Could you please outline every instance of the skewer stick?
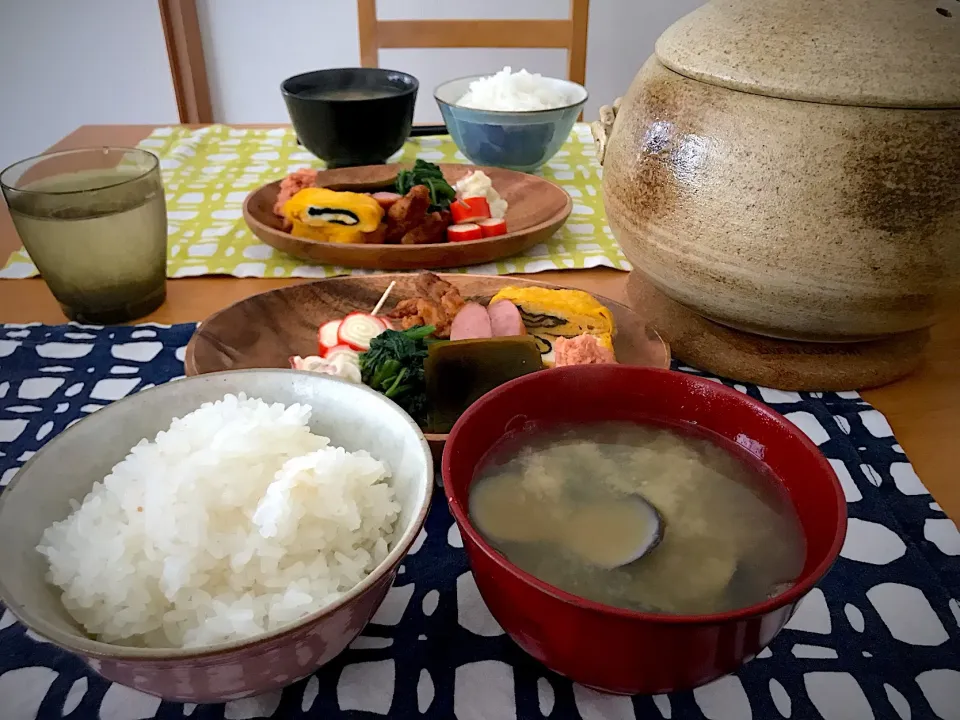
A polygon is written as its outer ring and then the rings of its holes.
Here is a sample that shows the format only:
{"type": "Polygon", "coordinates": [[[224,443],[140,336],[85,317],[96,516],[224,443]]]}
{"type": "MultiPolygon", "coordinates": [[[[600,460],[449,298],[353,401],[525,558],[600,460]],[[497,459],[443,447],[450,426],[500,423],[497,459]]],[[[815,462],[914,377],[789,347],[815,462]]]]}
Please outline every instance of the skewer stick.
{"type": "Polygon", "coordinates": [[[396,284],[396,281],[391,281],[379,300],[370,314],[373,316],[376,316],[382,307],[389,296],[392,290],[396,284]]]}

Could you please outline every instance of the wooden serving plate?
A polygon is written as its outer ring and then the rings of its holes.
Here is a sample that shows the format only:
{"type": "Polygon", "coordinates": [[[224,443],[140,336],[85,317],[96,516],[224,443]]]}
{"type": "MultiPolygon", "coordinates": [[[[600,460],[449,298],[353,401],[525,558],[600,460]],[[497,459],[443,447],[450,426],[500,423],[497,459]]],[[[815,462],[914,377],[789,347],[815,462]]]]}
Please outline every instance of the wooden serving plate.
{"type": "MultiPolygon", "coordinates": [[[[572,209],[572,200],[562,188],[540,177],[505,169],[457,164],[440,164],[445,178],[452,184],[475,170],[481,170],[490,177],[496,190],[508,203],[506,218],[509,232],[502,236],[474,241],[423,245],[348,244],[319,242],[296,237],[281,229],[281,223],[272,210],[279,191],[280,181],[270,183],[250,193],[243,204],[244,219],[254,234],[263,242],[286,253],[309,262],[367,269],[400,270],[451,268],[485,263],[516,254],[536,244],[545,242],[562,226],[572,209]]],[[[392,181],[403,164],[353,167],[322,171],[318,174],[317,185],[343,191],[374,191],[378,189],[392,189],[392,181]]]]}
{"type": "MultiPolygon", "coordinates": [[[[391,281],[397,282],[383,311],[387,312],[400,300],[415,296],[415,274],[378,275],[341,277],[288,286],[249,297],[221,310],[199,324],[186,349],[185,372],[190,376],[219,371],[253,368],[288,368],[290,355],[312,356],[317,350],[317,331],[320,324],[353,311],[370,311],[391,281]]],[[[594,296],[612,311],[618,329],[614,344],[618,361],[625,364],[662,368],[670,366],[670,350],[658,334],[648,327],[647,319],[630,308],[600,296],[594,296]]],[[[456,286],[465,299],[485,303],[504,286],[538,286],[556,289],[560,286],[515,278],[443,273],[442,278],[456,286]]],[[[447,434],[425,433],[435,456],[439,460],[447,434]]]]}

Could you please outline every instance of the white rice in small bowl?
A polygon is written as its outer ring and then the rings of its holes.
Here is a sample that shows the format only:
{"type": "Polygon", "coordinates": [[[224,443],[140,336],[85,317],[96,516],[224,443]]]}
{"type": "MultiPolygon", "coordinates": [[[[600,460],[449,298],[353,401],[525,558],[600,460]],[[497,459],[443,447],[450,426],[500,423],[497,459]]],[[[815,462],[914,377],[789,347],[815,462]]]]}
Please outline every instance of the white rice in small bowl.
{"type": "Polygon", "coordinates": [[[157,647],[201,647],[255,636],[281,627],[332,603],[366,577],[385,557],[400,509],[389,481],[390,467],[365,451],[349,452],[309,430],[310,406],[272,404],[240,394],[207,404],[177,420],[151,440],[143,440],[98,483],[68,517],[45,530],[38,549],[50,561],[49,581],[63,590],[62,600],[70,614],[89,632],[103,641],[157,647]]]}
{"type": "Polygon", "coordinates": [[[544,77],[537,73],[529,73],[524,68],[514,74],[508,65],[493,75],[479,78],[470,82],[467,92],[455,103],[462,107],[491,111],[510,112],[522,112],[548,110],[564,107],[579,101],[570,90],[569,84],[544,77]]]}
{"type": "Polygon", "coordinates": [[[172,700],[212,702],[282,686],[334,658],[372,617],[427,517],[434,480],[431,452],[417,424],[394,403],[369,388],[311,373],[257,368],[191,377],[137,393],[107,406],[57,434],[23,466],[0,496],[0,599],[32,632],[84,658],[107,677],[172,700]]]}
{"type": "Polygon", "coordinates": [[[530,172],[537,169],[555,155],[567,139],[588,98],[586,87],[571,81],[546,77],[524,70],[514,73],[509,66],[491,76],[470,76],[447,81],[437,87],[434,94],[446,127],[458,149],[474,164],[530,172]]]}

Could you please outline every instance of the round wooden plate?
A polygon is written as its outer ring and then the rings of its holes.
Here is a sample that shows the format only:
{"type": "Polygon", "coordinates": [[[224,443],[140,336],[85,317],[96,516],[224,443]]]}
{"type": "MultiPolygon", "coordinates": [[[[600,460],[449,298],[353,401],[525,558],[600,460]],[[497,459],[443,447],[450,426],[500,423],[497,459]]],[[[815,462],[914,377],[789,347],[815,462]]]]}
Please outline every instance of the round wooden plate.
{"type": "MultiPolygon", "coordinates": [[[[351,244],[318,242],[295,237],[281,229],[281,223],[272,210],[279,191],[280,181],[267,184],[249,194],[243,205],[244,219],[255,235],[263,242],[295,257],[311,262],[349,267],[386,270],[404,270],[450,268],[485,263],[516,254],[536,244],[545,242],[562,226],[572,209],[572,200],[562,188],[540,177],[505,169],[455,164],[440,164],[445,177],[452,184],[474,170],[481,170],[490,177],[496,190],[509,203],[506,217],[509,233],[498,237],[466,242],[421,245],[351,244]]],[[[346,191],[367,191],[373,188],[385,188],[404,165],[392,164],[344,168],[322,171],[318,175],[316,185],[346,191]]]]}
{"type": "MultiPolygon", "coordinates": [[[[378,275],[339,277],[284,287],[252,296],[221,310],[199,324],[187,347],[185,358],[186,374],[190,376],[219,371],[249,368],[288,368],[290,355],[308,356],[317,353],[317,326],[329,320],[342,317],[350,311],[370,311],[391,281],[397,281],[383,312],[387,312],[400,300],[415,296],[415,274],[378,275]]],[[[618,361],[625,364],[662,368],[670,366],[670,350],[657,333],[648,327],[646,319],[628,307],[599,296],[594,296],[612,311],[618,329],[614,344],[618,361]]],[[[444,274],[440,276],[457,287],[464,299],[485,303],[504,286],[538,286],[558,289],[556,285],[515,278],[458,274],[444,274]]],[[[427,438],[436,457],[440,456],[447,434],[427,433],[427,438]]]]}

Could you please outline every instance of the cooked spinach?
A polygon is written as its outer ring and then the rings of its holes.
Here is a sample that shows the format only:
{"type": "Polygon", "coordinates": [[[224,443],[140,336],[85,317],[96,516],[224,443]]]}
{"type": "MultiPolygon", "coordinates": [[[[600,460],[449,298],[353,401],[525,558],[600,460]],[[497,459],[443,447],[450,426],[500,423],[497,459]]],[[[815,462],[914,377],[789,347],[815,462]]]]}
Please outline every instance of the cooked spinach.
{"type": "Polygon", "coordinates": [[[425,422],[427,410],[424,364],[427,354],[428,337],[435,331],[434,326],[420,326],[401,331],[387,330],[371,340],[369,350],[360,355],[360,364],[362,379],[365,384],[393,400],[419,423],[425,422]]]}
{"type": "Polygon", "coordinates": [[[436,165],[418,158],[411,169],[402,170],[398,173],[395,184],[397,194],[406,195],[415,185],[423,185],[427,187],[430,193],[431,201],[430,212],[448,209],[450,204],[456,197],[456,190],[444,179],[441,169],[436,165]]]}

